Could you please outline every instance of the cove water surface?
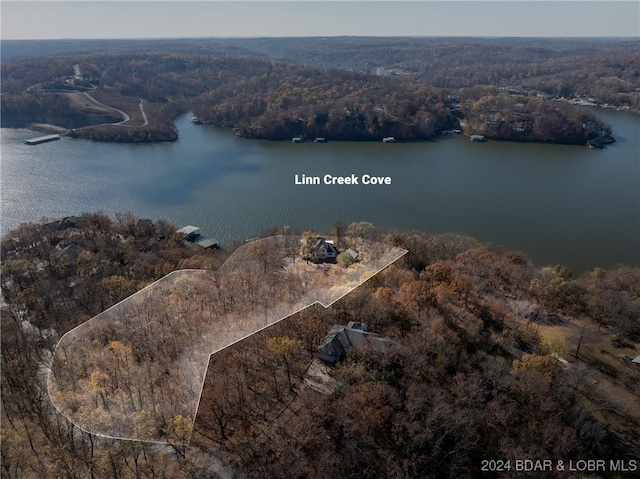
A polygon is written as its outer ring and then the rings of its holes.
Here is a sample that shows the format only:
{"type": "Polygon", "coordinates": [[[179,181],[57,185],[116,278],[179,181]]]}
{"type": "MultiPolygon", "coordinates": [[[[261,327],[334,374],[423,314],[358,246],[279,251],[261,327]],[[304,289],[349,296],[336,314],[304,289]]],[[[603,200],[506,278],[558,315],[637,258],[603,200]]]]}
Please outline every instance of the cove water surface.
{"type": "Polygon", "coordinates": [[[172,143],[141,145],[102,143],[67,138],[35,146],[23,145],[24,140],[39,134],[26,130],[2,129],[1,154],[2,235],[24,222],[96,211],[111,214],[129,210],[139,217],[164,219],[180,227],[191,223],[200,226],[205,234],[225,242],[253,236],[275,225],[329,231],[333,222],[369,221],[380,227],[441,233],[463,233],[525,252],[538,265],[562,263],[579,273],[597,266],[610,267],[620,263],[640,265],[640,116],[600,109],[596,112],[613,127],[617,142],[600,151],[585,147],[501,142],[473,143],[461,135],[430,142],[399,144],[333,142],[327,144],[256,141],[237,138],[229,131],[189,123],[187,115],[177,120],[181,139],[172,143]],[[311,176],[365,174],[392,177],[392,185],[294,185],[295,174],[311,176]]]}

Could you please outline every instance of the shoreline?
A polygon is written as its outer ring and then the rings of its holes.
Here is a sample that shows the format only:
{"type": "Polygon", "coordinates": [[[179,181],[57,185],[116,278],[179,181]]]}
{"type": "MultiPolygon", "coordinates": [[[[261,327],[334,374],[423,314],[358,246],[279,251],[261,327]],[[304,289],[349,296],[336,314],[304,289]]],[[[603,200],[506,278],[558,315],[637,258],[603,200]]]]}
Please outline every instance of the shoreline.
{"type": "MultiPolygon", "coordinates": [[[[157,139],[153,138],[154,131],[147,131],[143,137],[119,137],[115,139],[109,138],[111,124],[89,126],[78,129],[71,129],[48,123],[32,123],[23,128],[33,131],[66,136],[73,138],[110,143],[161,143],[169,141],[175,141],[180,137],[176,130],[175,138],[169,138],[165,137],[157,139]],[[85,129],[93,131],[94,135],[80,134],[85,129]]],[[[532,143],[555,145],[587,146],[595,140],[587,140],[583,143],[555,142],[548,142],[535,139],[514,139],[486,136],[486,139],[491,141],[519,143],[523,144],[532,143]]],[[[219,129],[229,129],[235,135],[242,139],[284,143],[288,143],[292,140],[253,137],[240,135],[232,128],[220,127],[204,122],[199,124],[219,129]]],[[[409,143],[432,142],[447,136],[441,132],[433,137],[425,138],[398,139],[392,143],[409,143]]],[[[336,138],[327,141],[334,141],[356,143],[384,143],[383,139],[346,139],[336,138]]],[[[636,112],[635,110],[614,108],[618,112],[630,112],[640,115],[640,111],[636,112]]],[[[474,136],[470,133],[462,133],[467,138],[474,136]]],[[[301,143],[315,143],[312,139],[301,143]]],[[[615,136],[611,135],[614,139],[606,144],[615,142],[615,136]]],[[[21,129],[13,127],[4,127],[2,128],[21,129]]],[[[611,109],[614,107],[601,107],[611,109]]]]}
{"type": "Polygon", "coordinates": [[[28,125],[27,129],[34,131],[54,134],[58,134],[63,135],[67,133],[72,130],[67,128],[52,124],[44,123],[35,123],[28,125]]]}

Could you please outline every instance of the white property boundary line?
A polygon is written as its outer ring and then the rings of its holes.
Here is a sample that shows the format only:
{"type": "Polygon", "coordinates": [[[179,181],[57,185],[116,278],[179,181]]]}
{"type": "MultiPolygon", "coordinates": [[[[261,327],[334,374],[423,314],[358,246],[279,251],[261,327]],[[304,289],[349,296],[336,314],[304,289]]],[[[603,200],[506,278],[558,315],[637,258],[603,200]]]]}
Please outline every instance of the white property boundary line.
{"type": "MultiPolygon", "coordinates": [[[[286,316],[283,317],[276,321],[253,332],[248,334],[241,338],[211,353],[208,357],[208,364],[210,361],[212,356],[244,340],[269,328],[298,313],[315,305],[318,304],[327,309],[335,303],[359,287],[367,281],[375,276],[409,252],[407,250],[401,250],[401,254],[391,261],[373,273],[367,278],[325,306],[321,301],[314,301],[314,302],[302,307],[286,316]]],[[[205,371],[198,399],[198,406],[196,409],[196,415],[193,419],[193,423],[187,444],[190,444],[197,414],[199,407],[207,375],[207,371],[205,371]]]]}
{"type": "MultiPolygon", "coordinates": [[[[53,388],[53,363],[64,339],[71,334],[75,335],[109,313],[136,298],[147,293],[159,284],[167,282],[168,278],[186,273],[208,273],[215,274],[226,271],[224,267],[236,254],[254,242],[244,245],[233,253],[219,269],[217,273],[209,270],[197,269],[184,269],[174,271],[153,282],[69,331],[62,336],[54,349],[48,369],[47,380],[47,392],[50,400],[56,411],[68,421],[80,430],[88,434],[107,439],[126,440],[156,444],[170,445],[174,443],[167,441],[160,441],[118,436],[89,431],[70,418],[55,401],[51,392],[53,388]]],[[[318,304],[326,309],[356,289],[408,253],[408,250],[382,244],[378,242],[367,242],[370,244],[381,245],[386,248],[384,253],[394,253],[392,257],[372,272],[366,270],[355,284],[326,305],[320,300],[313,301],[284,316],[241,337],[215,350],[207,355],[206,366],[203,371],[202,380],[191,419],[191,427],[185,443],[175,443],[184,446],[189,445],[193,435],[195,423],[201,400],[207,376],[208,366],[212,356],[254,335],[259,333],[312,306],[318,304]],[[364,273],[369,273],[364,279],[364,273]]],[[[284,238],[280,237],[269,237],[256,241],[264,241],[273,238],[284,238]]]]}

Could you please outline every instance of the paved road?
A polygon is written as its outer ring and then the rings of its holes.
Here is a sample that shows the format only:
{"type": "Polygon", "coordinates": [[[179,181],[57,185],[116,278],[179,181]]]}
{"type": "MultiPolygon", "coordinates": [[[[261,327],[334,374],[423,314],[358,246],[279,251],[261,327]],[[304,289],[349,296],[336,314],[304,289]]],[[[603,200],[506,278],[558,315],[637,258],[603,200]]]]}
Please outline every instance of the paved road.
{"type": "Polygon", "coordinates": [[[140,110],[144,123],[138,126],[134,125],[124,125],[124,123],[129,122],[131,119],[129,115],[125,112],[114,107],[105,104],[101,102],[90,96],[88,92],[83,92],[83,95],[96,104],[106,108],[112,109],[122,115],[124,119],[122,121],[113,123],[111,124],[129,127],[143,127],[148,125],[149,123],[143,104],[144,99],[140,99],[139,106],[140,110]]]}
{"type": "MultiPolygon", "coordinates": [[[[113,110],[119,113],[124,118],[121,122],[116,122],[110,124],[132,127],[136,125],[122,125],[131,120],[130,116],[125,112],[114,107],[105,104],[99,101],[94,98],[87,92],[82,92],[85,97],[92,102],[102,107],[113,110]]],[[[144,122],[141,127],[147,126],[149,122],[143,107],[143,101],[141,98],[140,101],[139,106],[144,122]]],[[[81,77],[81,71],[79,65],[73,65],[74,73],[74,77],[81,77]]],[[[28,90],[32,89],[35,86],[32,86],[27,89],[28,90]]],[[[67,89],[62,92],[69,93],[67,89]]]]}
{"type": "Polygon", "coordinates": [[[148,121],[146,114],[143,107],[143,101],[141,98],[140,101],[139,105],[142,116],[144,120],[144,121],[143,125],[141,125],[142,127],[147,126],[149,122],[148,121]]]}
{"type": "Polygon", "coordinates": [[[102,103],[95,99],[86,92],[83,92],[83,95],[91,101],[100,106],[116,111],[123,116],[124,120],[120,122],[114,123],[113,124],[119,125],[126,122],[130,121],[130,118],[128,114],[123,111],[118,109],[102,103]]]}

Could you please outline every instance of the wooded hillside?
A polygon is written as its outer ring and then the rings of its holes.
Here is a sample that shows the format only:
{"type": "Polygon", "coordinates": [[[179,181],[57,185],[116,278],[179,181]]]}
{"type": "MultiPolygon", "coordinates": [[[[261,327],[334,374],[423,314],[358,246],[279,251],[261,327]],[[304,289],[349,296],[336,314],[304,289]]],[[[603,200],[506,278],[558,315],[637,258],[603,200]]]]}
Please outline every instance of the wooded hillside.
{"type": "MultiPolygon", "coordinates": [[[[76,64],[84,76],[79,88],[108,90],[155,104],[154,123],[157,139],[166,139],[172,118],[191,110],[201,119],[216,126],[233,128],[237,134],[250,138],[287,139],[299,135],[347,140],[379,140],[387,135],[407,140],[428,139],[445,130],[457,128],[459,119],[469,120],[461,125],[466,134],[480,134],[499,139],[585,144],[596,132],[609,133],[608,128],[590,112],[574,110],[566,101],[615,105],[636,110],[640,104],[640,70],[634,41],[518,40],[508,44],[504,40],[336,38],[323,43],[317,39],[276,39],[189,41],[162,42],[162,52],[151,42],[131,43],[119,53],[99,52],[17,60],[2,64],[2,123],[7,126],[24,126],[32,122],[65,118],[68,125],[76,115],[65,101],[65,92],[72,88],[67,80],[76,64]],[[550,119],[531,125],[519,110],[524,103],[526,114],[550,119]]],[[[117,135],[105,132],[103,139],[113,141],[117,135]]],[[[93,129],[93,138],[100,139],[93,129]]]]}
{"type": "MultiPolygon", "coordinates": [[[[2,478],[107,478],[241,477],[315,477],[318,471],[333,477],[492,477],[481,470],[483,460],[537,458],[556,460],[601,459],[638,460],[640,451],[640,375],[630,359],[640,353],[640,270],[622,267],[607,272],[598,268],[576,279],[562,266],[535,268],[524,254],[481,244],[469,237],[379,231],[366,223],[350,225],[347,234],[357,233],[410,250],[406,256],[330,308],[310,308],[212,357],[190,445],[164,448],[151,444],[98,438],[77,429],[51,408],[40,368],[63,333],[175,268],[218,268],[235,246],[216,252],[192,252],[172,225],[121,215],[114,219],[94,214],[50,223],[22,225],[2,239],[2,478]],[[354,348],[328,373],[337,386],[330,395],[313,390],[302,381],[321,341],[333,324],[345,324],[349,321],[363,322],[396,345],[386,354],[354,348]]],[[[518,477],[541,477],[537,472],[518,477]]]]}

